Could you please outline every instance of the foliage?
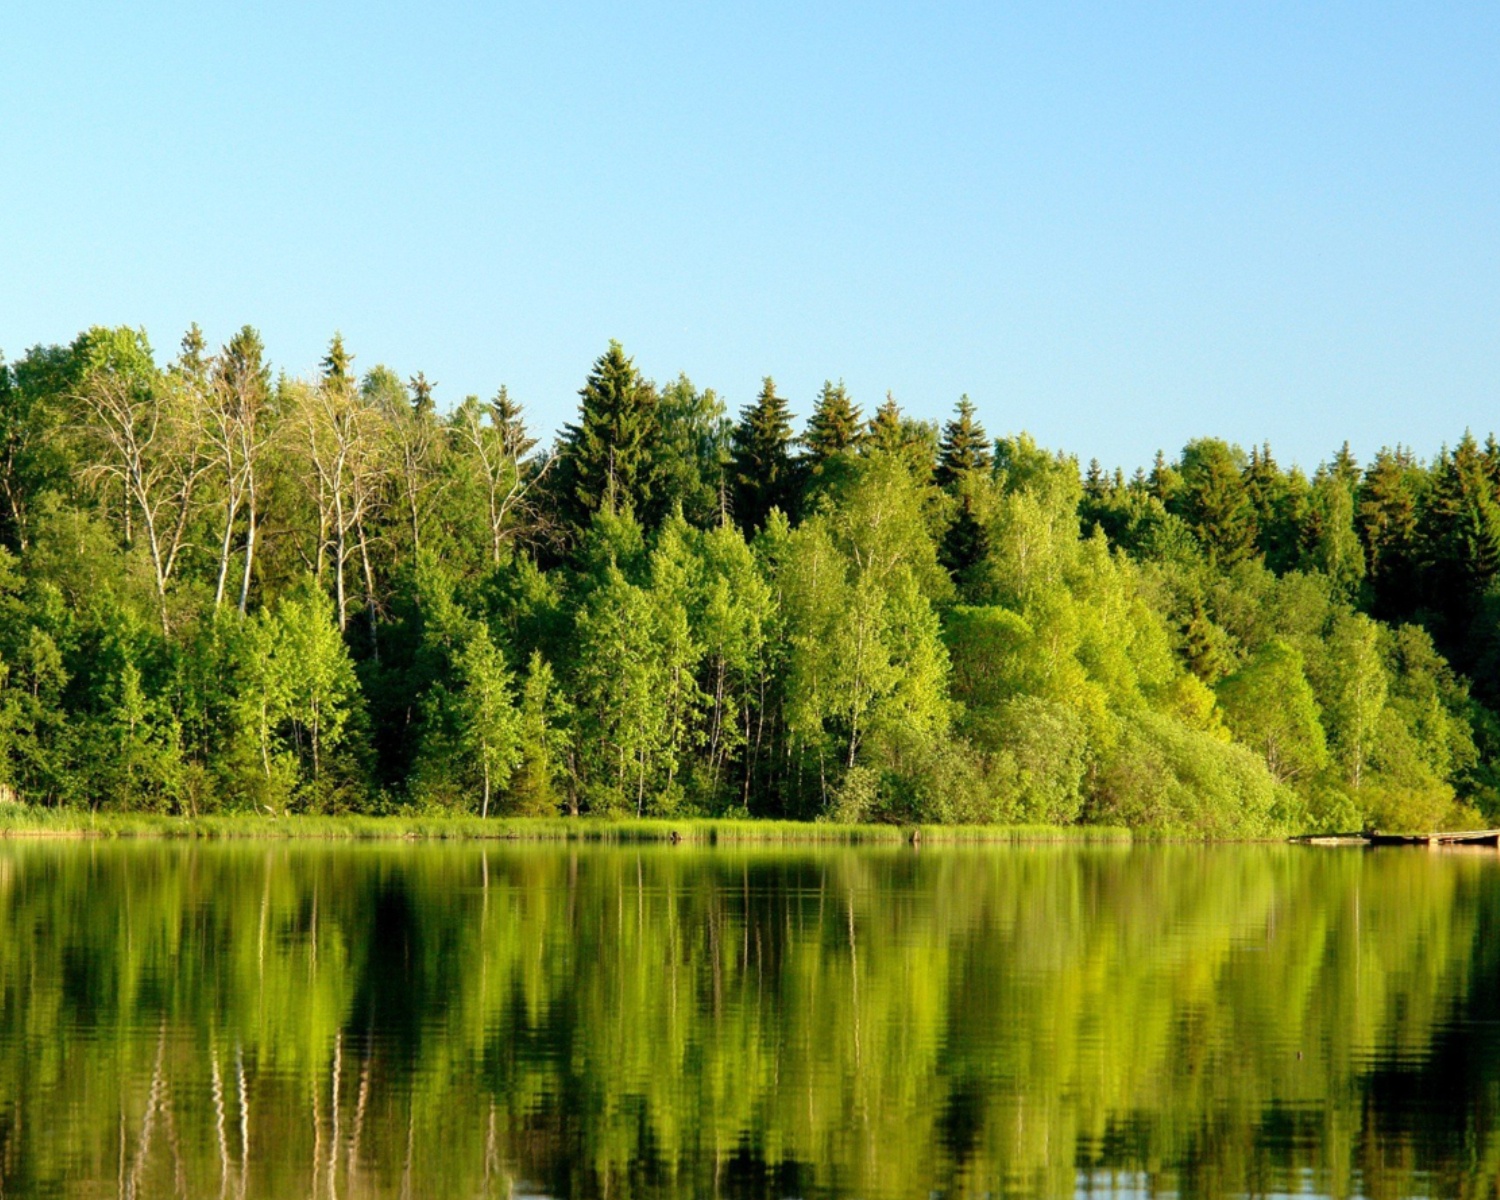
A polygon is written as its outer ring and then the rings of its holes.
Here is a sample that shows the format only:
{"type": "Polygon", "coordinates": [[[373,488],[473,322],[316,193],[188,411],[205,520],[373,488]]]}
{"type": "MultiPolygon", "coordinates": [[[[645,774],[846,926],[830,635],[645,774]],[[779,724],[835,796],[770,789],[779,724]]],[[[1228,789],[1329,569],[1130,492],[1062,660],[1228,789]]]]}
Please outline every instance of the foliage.
{"type": "Polygon", "coordinates": [[[1102,822],[1231,836],[1305,827],[1414,826],[1500,819],[1500,444],[1467,435],[1428,464],[1398,446],[1360,466],[1345,447],[1310,473],[1207,437],[1130,475],[1046,450],[1021,432],[991,442],[967,396],[943,426],[910,418],[890,395],[866,421],[842,384],[825,383],[801,436],[770,377],[732,423],[724,399],[681,376],[659,390],[615,342],[594,363],[556,447],[541,447],[508,389],[442,406],[437,384],[378,363],[357,377],[353,352],[336,334],[315,378],[275,375],[257,331],[243,326],[215,353],[195,326],[164,366],[142,330],[98,328],[0,365],[0,786],[33,804],[196,816],[237,811],[439,812],[498,817],[575,813],[936,822],[1102,822]]]}

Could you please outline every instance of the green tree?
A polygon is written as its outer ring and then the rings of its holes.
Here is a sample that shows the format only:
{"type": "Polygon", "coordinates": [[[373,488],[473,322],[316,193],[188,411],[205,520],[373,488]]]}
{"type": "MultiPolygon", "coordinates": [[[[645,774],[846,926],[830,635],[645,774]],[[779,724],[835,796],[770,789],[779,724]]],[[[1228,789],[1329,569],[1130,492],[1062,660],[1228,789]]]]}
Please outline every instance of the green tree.
{"type": "Polygon", "coordinates": [[[557,487],[557,503],[560,514],[576,535],[587,529],[592,514],[605,508],[630,508],[641,521],[651,527],[661,515],[658,455],[661,436],[656,388],[642,377],[619,343],[613,341],[596,362],[580,394],[580,409],[578,423],[565,426],[561,443],[557,487]]]}
{"type": "Polygon", "coordinates": [[[686,375],[682,375],[662,389],[659,404],[661,435],[660,463],[663,506],[666,511],[679,506],[686,521],[704,528],[726,518],[730,508],[729,484],[730,438],[733,427],[720,397],[711,389],[697,390],[686,375]]]}
{"type": "Polygon", "coordinates": [[[811,471],[814,475],[821,474],[828,462],[838,456],[858,451],[865,435],[860,409],[853,404],[842,381],[836,384],[826,380],[817,399],[801,440],[806,449],[811,471]]]}
{"type": "Polygon", "coordinates": [[[975,418],[975,407],[965,394],[957,403],[955,417],[944,425],[935,480],[940,487],[952,491],[971,473],[983,473],[989,471],[994,460],[985,431],[975,418]]]}
{"type": "Polygon", "coordinates": [[[755,401],[744,409],[731,438],[731,471],[734,515],[741,528],[748,534],[763,526],[772,508],[790,511],[793,499],[793,471],[790,450],[792,439],[792,419],[785,399],[777,394],[773,379],[767,376],[755,401]]]}
{"type": "Polygon", "coordinates": [[[466,632],[454,665],[459,688],[456,707],[460,728],[459,743],[477,766],[482,780],[481,818],[487,818],[493,793],[506,787],[522,756],[521,716],[514,702],[512,677],[502,654],[483,624],[474,622],[466,632]]]}
{"type": "Polygon", "coordinates": [[[1303,540],[1306,547],[1304,561],[1307,567],[1324,573],[1344,597],[1354,596],[1365,576],[1365,554],[1355,527],[1355,489],[1342,471],[1330,469],[1319,472],[1314,481],[1309,512],[1304,525],[1303,540]]]}
{"type": "Polygon", "coordinates": [[[359,689],[351,661],[337,627],[331,602],[320,589],[306,584],[296,593],[284,596],[248,624],[240,713],[255,738],[269,794],[274,796],[300,778],[313,801],[325,797],[330,758],[346,744],[359,702],[359,689]]]}
{"type": "Polygon", "coordinates": [[[1274,639],[1254,655],[1243,667],[1218,685],[1217,698],[1236,740],[1261,753],[1273,777],[1280,783],[1306,782],[1328,761],[1328,750],[1317,702],[1304,670],[1302,655],[1284,640],[1274,639]]]}
{"type": "Polygon", "coordinates": [[[938,451],[938,438],[935,424],[913,420],[905,415],[892,394],[888,392],[885,400],[868,423],[867,434],[861,447],[863,453],[883,455],[901,462],[911,471],[925,481],[934,470],[938,451]]]}
{"type": "Polygon", "coordinates": [[[1373,598],[1372,611],[1385,620],[1406,618],[1417,610],[1420,593],[1420,568],[1418,560],[1418,526],[1428,478],[1409,451],[1401,447],[1381,449],[1367,467],[1358,491],[1357,524],[1364,548],[1373,598]]]}
{"type": "Polygon", "coordinates": [[[611,565],[577,617],[578,663],[573,685],[579,714],[577,756],[585,772],[585,793],[592,808],[605,811],[629,804],[638,816],[644,814],[648,784],[656,784],[662,755],[673,732],[669,716],[670,669],[654,642],[656,614],[647,591],[629,582],[617,566],[611,565]]]}
{"type": "Polygon", "coordinates": [[[1347,785],[1358,792],[1364,782],[1368,764],[1380,730],[1380,718],[1386,703],[1387,679],[1380,649],[1378,627],[1369,617],[1358,614],[1343,614],[1335,621],[1327,639],[1323,710],[1324,726],[1328,733],[1332,754],[1347,785]]]}
{"type": "Polygon", "coordinates": [[[1254,506],[1242,478],[1244,453],[1217,439],[1196,439],[1184,448],[1178,471],[1181,483],[1167,507],[1183,516],[1213,562],[1223,567],[1231,566],[1253,553],[1258,533],[1254,506]]]}
{"type": "Polygon", "coordinates": [[[986,433],[974,417],[974,407],[965,394],[958,403],[956,417],[945,425],[934,482],[955,497],[956,503],[943,537],[939,558],[957,580],[963,580],[984,557],[988,548],[984,529],[976,517],[975,481],[990,472],[993,460],[986,433]]]}
{"type": "Polygon", "coordinates": [[[557,813],[561,798],[558,791],[559,780],[564,776],[571,707],[558,688],[552,668],[539,651],[533,651],[522,686],[519,708],[519,759],[511,783],[515,811],[520,815],[548,815],[557,813]]]}
{"type": "Polygon", "coordinates": [[[1471,434],[1466,434],[1452,451],[1441,456],[1432,473],[1432,485],[1419,525],[1419,543],[1424,582],[1423,599],[1433,613],[1439,642],[1455,655],[1462,656],[1485,592],[1500,572],[1500,495],[1481,449],[1471,434]]]}

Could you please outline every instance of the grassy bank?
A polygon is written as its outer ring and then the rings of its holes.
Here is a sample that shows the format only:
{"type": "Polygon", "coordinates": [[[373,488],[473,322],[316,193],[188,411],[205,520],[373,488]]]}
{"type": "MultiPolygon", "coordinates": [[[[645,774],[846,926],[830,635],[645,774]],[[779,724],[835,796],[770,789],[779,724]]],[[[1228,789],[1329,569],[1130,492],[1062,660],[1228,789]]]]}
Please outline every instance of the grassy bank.
{"type": "Polygon", "coordinates": [[[613,843],[772,843],[893,844],[917,839],[923,844],[1055,842],[1129,842],[1132,831],[1114,827],[845,825],[829,823],[761,820],[646,820],[578,817],[494,819],[439,816],[283,816],[236,815],[191,817],[91,813],[87,811],[0,805],[0,837],[181,838],[185,839],[458,840],[562,841],[613,843]]]}

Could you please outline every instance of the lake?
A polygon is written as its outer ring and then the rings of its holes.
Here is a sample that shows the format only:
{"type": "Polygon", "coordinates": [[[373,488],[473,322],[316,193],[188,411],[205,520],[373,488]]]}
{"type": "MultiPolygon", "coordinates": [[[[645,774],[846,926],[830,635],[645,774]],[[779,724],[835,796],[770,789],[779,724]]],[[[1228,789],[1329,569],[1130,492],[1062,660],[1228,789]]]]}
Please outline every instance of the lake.
{"type": "Polygon", "coordinates": [[[0,846],[0,1185],[5,1196],[264,1197],[1250,1195],[1492,1195],[1500,1173],[1500,855],[1281,847],[745,848],[9,841],[0,846]]]}

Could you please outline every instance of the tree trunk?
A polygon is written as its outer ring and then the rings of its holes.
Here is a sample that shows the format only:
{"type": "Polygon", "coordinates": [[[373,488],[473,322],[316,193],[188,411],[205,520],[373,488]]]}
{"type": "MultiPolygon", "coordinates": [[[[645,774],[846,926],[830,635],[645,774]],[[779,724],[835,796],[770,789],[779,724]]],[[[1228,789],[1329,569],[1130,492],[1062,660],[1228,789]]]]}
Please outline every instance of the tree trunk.
{"type": "Polygon", "coordinates": [[[248,593],[252,576],[252,567],[256,545],[257,528],[255,494],[251,489],[248,508],[248,520],[245,550],[245,560],[238,605],[241,616],[245,615],[247,611],[248,593]]]}
{"type": "Polygon", "coordinates": [[[231,497],[226,506],[226,517],[218,567],[214,605],[216,610],[221,606],[225,593],[231,553],[233,529],[238,507],[238,498],[231,497]]]}

